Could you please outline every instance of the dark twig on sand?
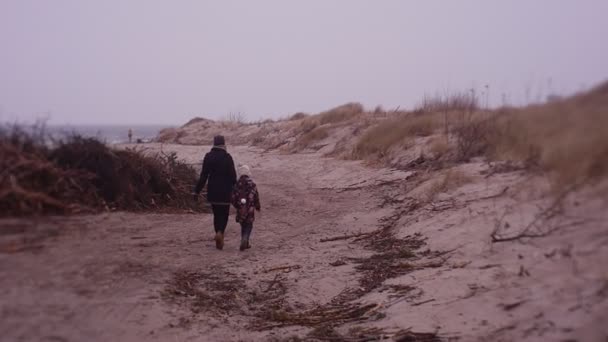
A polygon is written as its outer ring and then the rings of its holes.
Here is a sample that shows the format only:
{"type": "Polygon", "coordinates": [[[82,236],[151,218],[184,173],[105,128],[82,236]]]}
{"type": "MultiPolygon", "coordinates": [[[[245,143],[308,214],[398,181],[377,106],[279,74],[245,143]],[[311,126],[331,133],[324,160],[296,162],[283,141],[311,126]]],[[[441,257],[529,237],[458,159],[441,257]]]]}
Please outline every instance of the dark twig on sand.
{"type": "Polygon", "coordinates": [[[522,304],[526,302],[526,300],[523,300],[508,304],[500,304],[499,306],[503,308],[505,311],[509,311],[514,309],[518,307],[522,304]]]}
{"type": "Polygon", "coordinates": [[[358,233],[354,234],[339,236],[328,238],[321,239],[320,242],[328,242],[342,240],[346,240],[351,238],[355,238],[365,236],[371,235],[373,233],[358,233]]]}
{"type": "Polygon", "coordinates": [[[413,306],[418,306],[431,302],[435,301],[434,297],[433,299],[430,299],[423,301],[415,303],[410,304],[413,306]]]}
{"type": "Polygon", "coordinates": [[[264,292],[269,292],[276,283],[278,283],[280,276],[280,274],[277,274],[273,280],[272,280],[267,288],[264,292]]]}
{"type": "MultiPolygon", "coordinates": [[[[504,216],[496,222],[495,228],[491,235],[491,241],[494,243],[520,240],[521,239],[545,237],[562,228],[567,224],[550,226],[547,228],[542,227],[541,223],[549,220],[558,215],[563,214],[563,203],[565,198],[575,190],[577,189],[580,184],[575,184],[569,187],[558,196],[554,200],[548,207],[540,211],[526,227],[517,234],[510,236],[503,236],[500,232],[501,227],[503,226],[502,221],[504,216]]],[[[575,225],[583,223],[584,221],[580,222],[570,223],[570,225],[575,225]]]]}

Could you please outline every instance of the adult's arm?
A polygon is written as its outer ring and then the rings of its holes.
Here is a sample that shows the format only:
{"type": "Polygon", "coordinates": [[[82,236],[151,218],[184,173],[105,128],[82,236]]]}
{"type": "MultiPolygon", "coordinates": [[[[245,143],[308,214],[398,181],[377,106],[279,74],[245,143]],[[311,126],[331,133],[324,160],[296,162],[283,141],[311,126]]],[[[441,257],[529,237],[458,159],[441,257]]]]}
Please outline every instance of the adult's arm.
{"type": "Polygon", "coordinates": [[[209,165],[208,154],[206,154],[203,160],[201,173],[200,174],[199,179],[197,185],[196,183],[195,192],[196,194],[200,194],[206,183],[209,175],[209,170],[210,166],[209,165]]]}
{"type": "Polygon", "coordinates": [[[236,172],[234,161],[231,155],[230,154],[228,159],[229,161],[228,169],[229,174],[229,178],[231,182],[232,187],[233,186],[235,185],[237,181],[237,177],[236,172]]]}

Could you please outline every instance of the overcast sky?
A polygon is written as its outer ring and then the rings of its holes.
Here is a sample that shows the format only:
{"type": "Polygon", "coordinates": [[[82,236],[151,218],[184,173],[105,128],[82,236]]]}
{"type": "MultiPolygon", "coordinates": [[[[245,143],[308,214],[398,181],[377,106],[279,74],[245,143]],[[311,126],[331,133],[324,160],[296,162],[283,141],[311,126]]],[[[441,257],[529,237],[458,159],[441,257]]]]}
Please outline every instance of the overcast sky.
{"type": "Polygon", "coordinates": [[[608,79],[608,1],[604,0],[318,0],[295,1],[281,0],[231,1],[175,0],[0,0],[0,120],[30,120],[50,113],[52,124],[180,124],[195,116],[221,118],[232,112],[243,112],[249,120],[265,117],[279,117],[300,111],[314,113],[346,102],[357,101],[369,107],[381,104],[386,108],[414,106],[424,94],[490,86],[490,100],[497,105],[505,95],[510,103],[517,104],[553,93],[568,94],[608,79]]]}

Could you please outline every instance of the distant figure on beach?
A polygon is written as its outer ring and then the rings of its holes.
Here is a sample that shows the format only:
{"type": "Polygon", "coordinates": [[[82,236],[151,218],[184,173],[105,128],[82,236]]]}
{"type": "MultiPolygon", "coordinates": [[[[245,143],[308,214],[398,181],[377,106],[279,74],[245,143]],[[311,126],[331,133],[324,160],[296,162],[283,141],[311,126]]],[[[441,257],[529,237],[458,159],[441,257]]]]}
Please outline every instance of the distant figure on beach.
{"type": "Polygon", "coordinates": [[[261,209],[259,195],[256,184],[252,179],[251,170],[247,165],[244,165],[239,168],[239,173],[240,175],[232,194],[232,203],[237,212],[236,216],[236,220],[241,226],[241,237],[240,250],[242,251],[251,247],[249,242],[251,233],[253,228],[253,223],[255,219],[255,210],[260,211],[261,209]]]}
{"type": "Polygon", "coordinates": [[[207,183],[207,199],[211,204],[212,208],[215,233],[215,240],[216,248],[220,250],[223,249],[224,241],[224,233],[228,222],[231,197],[233,188],[236,183],[236,172],[234,162],[232,157],[227,151],[224,137],[220,135],[214,137],[212,150],[204,156],[202,168],[199,180],[194,190],[194,197],[197,201],[200,193],[207,183]]]}
{"type": "Polygon", "coordinates": [[[132,138],[133,134],[132,129],[129,128],[128,133],[129,144],[130,143],[132,143],[132,138]]]}

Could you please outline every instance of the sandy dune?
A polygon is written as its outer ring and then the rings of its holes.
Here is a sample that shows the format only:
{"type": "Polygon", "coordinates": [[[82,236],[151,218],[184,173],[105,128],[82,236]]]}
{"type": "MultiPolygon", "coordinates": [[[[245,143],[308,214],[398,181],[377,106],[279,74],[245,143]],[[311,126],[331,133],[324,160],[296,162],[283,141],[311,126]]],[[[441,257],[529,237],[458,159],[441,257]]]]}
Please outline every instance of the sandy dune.
{"type": "MultiPolygon", "coordinates": [[[[0,330],[3,341],[243,341],[332,340],[367,341],[384,336],[411,342],[415,338],[472,341],[600,341],[608,339],[608,267],[608,214],[605,203],[588,193],[569,194],[560,206],[553,206],[554,198],[543,193],[541,181],[515,172],[488,173],[488,165],[473,162],[459,167],[473,180],[430,201],[420,200],[429,182],[414,172],[367,168],[360,163],[324,158],[317,153],[283,155],[244,146],[230,149],[238,162],[250,164],[260,191],[263,209],[254,227],[251,250],[238,252],[239,228],[231,217],[224,251],[213,248],[211,215],[107,213],[97,215],[0,221],[0,330]],[[529,225],[529,232],[547,236],[492,243],[491,233],[499,227],[499,238],[512,237],[529,225]]],[[[163,150],[175,151],[189,162],[198,163],[207,147],[164,145],[163,150]]],[[[147,148],[156,152],[162,146],[150,143],[147,148]]]]}

